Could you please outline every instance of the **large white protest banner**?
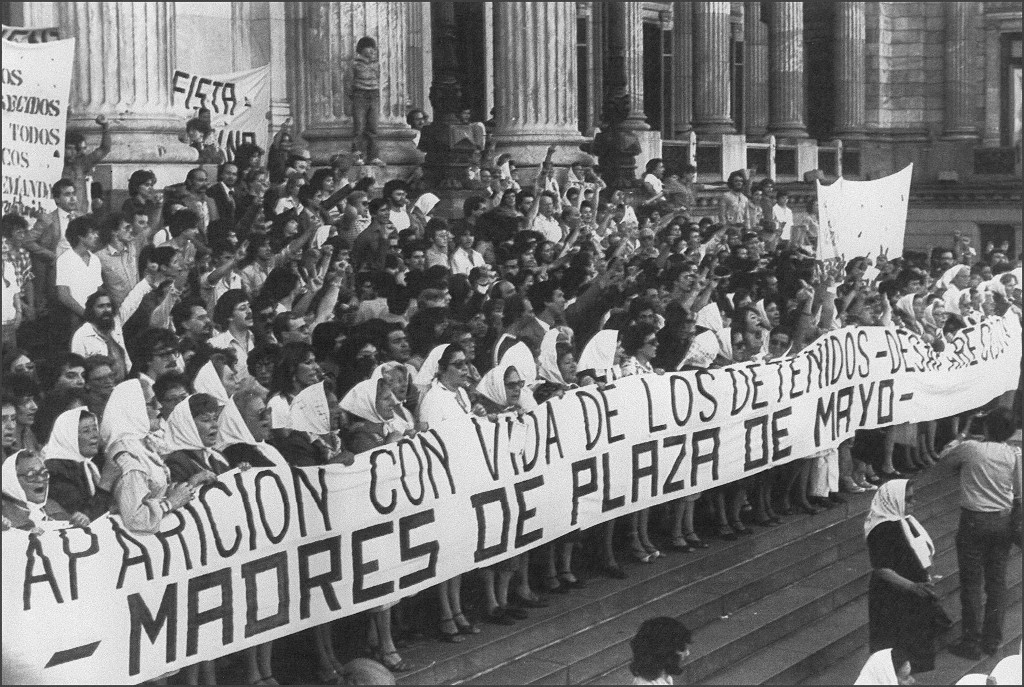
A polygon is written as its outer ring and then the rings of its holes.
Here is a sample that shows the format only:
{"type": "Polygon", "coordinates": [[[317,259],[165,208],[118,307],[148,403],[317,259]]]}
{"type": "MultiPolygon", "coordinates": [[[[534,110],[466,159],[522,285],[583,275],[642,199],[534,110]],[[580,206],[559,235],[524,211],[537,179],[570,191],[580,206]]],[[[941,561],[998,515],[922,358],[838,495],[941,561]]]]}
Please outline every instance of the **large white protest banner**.
{"type": "Polygon", "coordinates": [[[822,260],[840,257],[848,260],[860,256],[876,259],[882,250],[890,260],[902,256],[913,164],[885,178],[868,181],[853,181],[842,178],[827,186],[816,181],[818,207],[819,233],[817,248],[817,258],[822,260]]]}
{"type": "Polygon", "coordinates": [[[199,74],[177,70],[171,75],[173,109],[187,118],[195,117],[199,109],[205,106],[210,111],[211,123],[218,145],[231,160],[239,143],[248,142],[255,143],[266,151],[269,140],[268,116],[270,109],[270,67],[269,65],[249,70],[217,75],[199,74]]]}
{"type": "Polygon", "coordinates": [[[958,333],[941,355],[911,332],[877,327],[833,331],[793,358],[698,371],[628,377],[604,387],[588,386],[543,404],[520,419],[465,417],[357,456],[354,465],[299,469],[254,469],[222,475],[183,510],[166,516],[159,535],[130,534],[117,517],[103,517],[90,526],[34,535],[18,530],[3,533],[2,618],[4,660],[24,668],[27,679],[50,683],[134,683],[405,597],[459,574],[509,558],[572,531],[740,479],[840,443],[859,429],[935,418],[969,410],[1016,386],[1021,352],[1020,321],[995,318],[958,333]]]}
{"type": "Polygon", "coordinates": [[[5,41],[3,47],[2,88],[0,92],[0,109],[2,113],[2,191],[3,213],[33,208],[42,209],[50,202],[52,185],[62,177],[68,104],[75,44],[74,38],[40,43],[5,41]]]}
{"type": "Polygon", "coordinates": [[[13,27],[2,24],[2,39],[14,42],[35,43],[51,42],[59,39],[59,29],[56,27],[33,28],[29,27],[13,27]]]}

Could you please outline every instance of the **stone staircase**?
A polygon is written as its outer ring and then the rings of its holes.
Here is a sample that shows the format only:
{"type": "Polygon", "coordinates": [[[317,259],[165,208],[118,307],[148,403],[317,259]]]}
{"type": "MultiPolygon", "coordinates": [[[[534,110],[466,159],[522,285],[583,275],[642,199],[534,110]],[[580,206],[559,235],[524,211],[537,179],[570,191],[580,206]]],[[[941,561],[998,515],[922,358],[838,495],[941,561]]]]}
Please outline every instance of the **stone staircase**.
{"type": "MultiPolygon", "coordinates": [[[[458,645],[431,642],[402,651],[403,656],[428,667],[401,676],[398,684],[629,684],[630,639],[643,619],[657,615],[676,616],[695,632],[691,656],[678,684],[852,684],[867,658],[867,589],[870,570],[863,538],[863,521],[873,493],[850,497],[848,503],[814,516],[791,516],[777,529],[756,528],[756,535],[733,542],[715,541],[710,548],[690,554],[669,554],[650,565],[629,565],[629,580],[590,579],[586,589],[551,598],[551,607],[532,611],[530,618],[511,627],[482,626],[483,632],[458,645]]],[[[941,577],[937,585],[945,607],[957,623],[948,637],[955,640],[959,631],[958,575],[954,540],[959,512],[957,505],[958,478],[950,469],[940,465],[915,478],[916,514],[937,544],[933,572],[941,577]]],[[[974,664],[942,652],[935,671],[921,677],[930,684],[952,684],[967,672],[987,672],[1004,652],[1016,653],[1021,635],[1021,550],[1015,549],[1010,561],[1006,641],[999,655],[974,664]]]]}

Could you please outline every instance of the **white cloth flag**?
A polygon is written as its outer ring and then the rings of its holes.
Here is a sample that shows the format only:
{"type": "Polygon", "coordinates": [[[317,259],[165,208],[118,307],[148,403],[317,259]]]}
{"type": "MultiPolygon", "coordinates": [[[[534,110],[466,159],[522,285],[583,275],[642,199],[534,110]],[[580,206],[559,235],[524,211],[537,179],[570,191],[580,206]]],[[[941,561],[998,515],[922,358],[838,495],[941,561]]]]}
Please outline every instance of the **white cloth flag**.
{"type": "Polygon", "coordinates": [[[198,74],[176,69],[172,76],[172,97],[174,110],[187,119],[193,118],[204,104],[211,114],[211,125],[215,133],[217,143],[231,161],[236,146],[244,142],[252,142],[267,150],[269,142],[268,117],[270,109],[270,66],[266,65],[255,69],[219,75],[198,74]]]}
{"type": "Polygon", "coordinates": [[[885,178],[869,181],[853,181],[841,178],[827,187],[816,181],[820,229],[817,250],[817,259],[829,259],[839,257],[849,260],[858,256],[877,258],[881,250],[885,250],[887,257],[891,259],[902,256],[913,163],[902,170],[885,178]]]}
{"type": "Polygon", "coordinates": [[[75,48],[74,38],[40,43],[3,41],[3,72],[1,98],[3,115],[2,136],[3,164],[3,214],[30,208],[48,209],[52,207],[51,186],[60,179],[63,172],[68,103],[75,48]]]}

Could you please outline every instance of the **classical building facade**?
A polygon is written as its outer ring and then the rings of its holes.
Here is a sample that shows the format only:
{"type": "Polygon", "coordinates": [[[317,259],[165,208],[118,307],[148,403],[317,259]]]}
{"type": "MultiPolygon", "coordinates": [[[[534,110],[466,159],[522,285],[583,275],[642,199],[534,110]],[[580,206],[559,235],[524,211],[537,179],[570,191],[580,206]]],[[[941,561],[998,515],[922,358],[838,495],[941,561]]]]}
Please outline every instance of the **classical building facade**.
{"type": "MultiPolygon", "coordinates": [[[[278,127],[289,117],[317,160],[350,148],[353,117],[346,92],[355,43],[363,34],[377,38],[382,64],[381,129],[383,159],[397,168],[418,159],[404,115],[415,106],[432,113],[432,90],[456,87],[477,120],[492,119],[498,151],[511,151],[522,166],[537,165],[549,143],[561,146],[554,162],[568,164],[602,124],[602,103],[612,88],[624,85],[631,106],[626,125],[642,144],[638,165],[653,157],[696,162],[704,182],[720,182],[734,169],[748,168],[799,188],[807,173],[819,169],[825,177],[878,178],[915,163],[908,247],[940,242],[955,229],[973,233],[979,241],[1008,239],[1021,251],[1021,8],[1011,2],[177,2],[4,2],[4,24],[57,28],[78,39],[70,127],[89,132],[100,112],[119,122],[111,165],[183,165],[195,154],[178,141],[185,122],[170,109],[170,75],[174,70],[219,73],[271,65],[271,126],[278,127]]],[[[111,174],[115,187],[124,174],[111,174]]]]}

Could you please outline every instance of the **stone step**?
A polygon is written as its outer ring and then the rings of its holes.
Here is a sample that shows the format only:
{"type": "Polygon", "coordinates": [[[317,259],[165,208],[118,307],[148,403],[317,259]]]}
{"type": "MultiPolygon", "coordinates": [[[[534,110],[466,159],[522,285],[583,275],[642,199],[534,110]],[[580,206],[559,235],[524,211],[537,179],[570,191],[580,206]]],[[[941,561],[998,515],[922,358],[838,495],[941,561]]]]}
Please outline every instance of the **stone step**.
{"type": "MultiPolygon", "coordinates": [[[[812,574],[796,578],[791,585],[745,607],[733,615],[721,618],[695,632],[695,641],[681,681],[687,684],[706,683],[714,676],[746,662],[746,656],[759,656],[761,662],[779,663],[773,656],[779,640],[838,612],[851,602],[862,598],[867,592],[870,569],[863,546],[862,525],[861,530],[852,540],[859,548],[848,556],[812,574]]],[[[955,553],[949,553],[954,543],[955,518],[948,513],[938,512],[922,521],[933,536],[937,551],[946,558],[936,561],[936,572],[944,577],[939,582],[940,588],[956,589],[956,581],[946,574],[950,566],[955,574],[955,553]]],[[[628,671],[629,650],[627,646],[618,657],[618,665],[591,681],[595,684],[620,684],[631,677],[628,671]]],[[[931,501],[930,506],[943,505],[941,501],[931,501]]]]}
{"type": "MultiPolygon", "coordinates": [[[[868,615],[866,597],[854,601],[798,631],[775,642],[764,650],[755,653],[736,665],[705,680],[704,684],[794,684],[826,670],[840,660],[863,649],[868,637],[868,615]]],[[[955,546],[937,555],[933,568],[944,578],[936,585],[947,611],[956,622],[948,637],[954,641],[959,631],[958,575],[955,546]]],[[[1021,561],[1019,555],[1010,562],[1007,578],[1009,602],[1015,603],[1021,599],[1021,561]]],[[[946,683],[938,679],[940,672],[951,673],[947,665],[951,659],[960,660],[943,652],[937,660],[937,671],[921,676],[928,684],[952,684],[968,670],[946,683]]],[[[864,661],[857,664],[856,673],[829,677],[843,682],[821,682],[815,684],[852,684],[864,661]]]]}
{"type": "MultiPolygon", "coordinates": [[[[948,685],[954,684],[963,676],[970,673],[982,673],[986,674],[992,670],[999,660],[1007,655],[1018,653],[1022,634],[1021,629],[1022,605],[1019,597],[1016,602],[1011,603],[1006,612],[1005,637],[998,650],[994,655],[978,661],[963,658],[944,652],[937,657],[935,670],[919,678],[919,682],[931,684],[948,685]]],[[[869,656],[868,647],[864,645],[828,668],[801,681],[801,685],[852,685],[869,656]]],[[[955,623],[949,635],[950,641],[956,641],[960,627],[960,612],[958,596],[954,594],[944,600],[945,607],[955,623]]]]}
{"type": "MultiPolygon", "coordinates": [[[[402,651],[404,657],[417,661],[434,661],[430,667],[402,676],[400,684],[474,683],[580,682],[622,666],[629,660],[628,642],[640,621],[655,614],[677,615],[695,629],[705,626],[863,549],[863,516],[870,504],[871,493],[850,498],[848,504],[818,515],[791,517],[781,527],[759,531],[757,536],[726,543],[716,542],[712,548],[689,555],[672,555],[649,566],[631,566],[628,582],[591,580],[589,587],[564,599],[574,604],[557,603],[551,608],[531,612],[531,619],[508,629],[485,626],[485,632],[460,645],[434,645],[402,651]]],[[[951,473],[938,468],[918,478],[918,516],[925,520],[946,510],[958,487],[951,473]]],[[[867,569],[866,557],[859,565],[867,569]]]]}

